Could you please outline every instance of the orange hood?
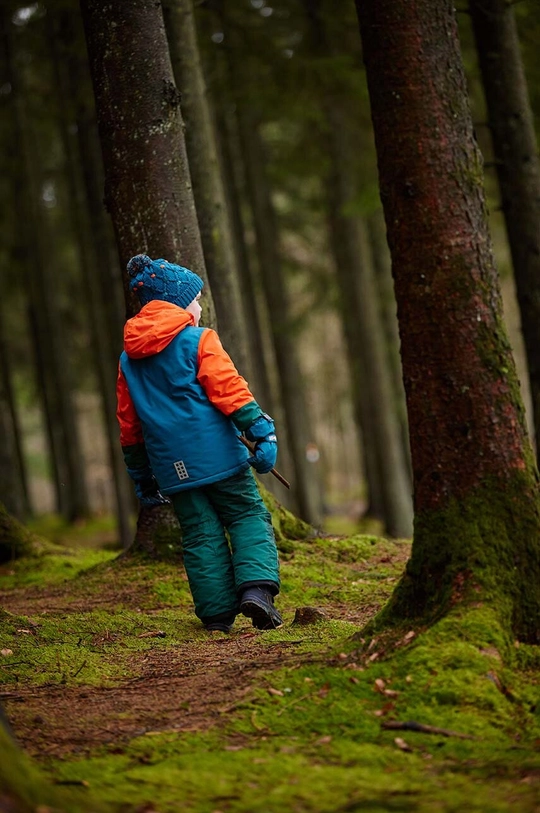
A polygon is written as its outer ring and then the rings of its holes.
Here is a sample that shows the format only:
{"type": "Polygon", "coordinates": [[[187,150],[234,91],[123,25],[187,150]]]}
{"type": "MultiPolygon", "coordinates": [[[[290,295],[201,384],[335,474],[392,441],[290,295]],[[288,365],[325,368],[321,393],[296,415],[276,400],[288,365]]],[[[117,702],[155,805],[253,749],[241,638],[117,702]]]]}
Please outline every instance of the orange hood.
{"type": "Polygon", "coordinates": [[[163,350],[182,329],[195,323],[192,315],[183,309],[171,303],[159,300],[153,300],[142,308],[140,312],[126,322],[124,329],[124,350],[130,358],[142,358],[156,354],[163,350]]]}

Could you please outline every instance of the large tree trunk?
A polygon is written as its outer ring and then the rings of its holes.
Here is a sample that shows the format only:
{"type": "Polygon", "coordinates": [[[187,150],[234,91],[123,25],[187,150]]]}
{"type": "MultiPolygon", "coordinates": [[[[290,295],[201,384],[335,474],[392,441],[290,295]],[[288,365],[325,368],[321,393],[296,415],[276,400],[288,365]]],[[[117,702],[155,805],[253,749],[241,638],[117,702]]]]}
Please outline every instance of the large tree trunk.
{"type": "MultiPolygon", "coordinates": [[[[205,267],[186,154],[180,105],[180,94],[175,86],[161,8],[154,0],[127,0],[112,4],[106,0],[80,0],[97,109],[98,124],[105,168],[105,201],[113,221],[122,269],[132,255],[143,252],[181,264],[200,275],[206,281],[203,293],[203,316],[206,326],[215,327],[215,317],[205,267]]],[[[127,317],[132,316],[139,307],[124,273],[127,317]]]]}
{"type": "MultiPolygon", "coordinates": [[[[206,273],[187,161],[179,94],[174,82],[161,6],[150,0],[125,0],[111,5],[107,0],[81,0],[105,171],[105,199],[113,221],[121,264],[123,269],[131,256],[141,252],[182,264],[200,275],[206,282],[203,292],[203,318],[206,325],[215,327],[215,316],[206,273]]],[[[164,507],[139,512],[135,541],[129,550],[159,555],[161,535],[171,544],[172,508],[164,507]]],[[[138,310],[138,304],[124,272],[126,313],[129,318],[138,310]]]]}
{"type": "Polygon", "coordinates": [[[206,267],[211,286],[222,342],[243,375],[250,379],[252,369],[238,276],[213,124],[207,99],[207,93],[199,53],[192,0],[163,0],[163,9],[174,75],[181,92],[181,107],[186,127],[185,137],[191,178],[206,267]]]}
{"type": "Polygon", "coordinates": [[[388,617],[393,619],[444,612],[457,602],[492,604],[519,639],[536,643],[540,638],[540,508],[537,473],[527,433],[515,367],[504,326],[497,275],[494,266],[484,198],[481,159],[473,135],[453,6],[448,0],[357,0],[379,163],[380,185],[393,263],[409,421],[414,483],[415,530],[411,560],[389,606],[388,617]]]}
{"type": "MultiPolygon", "coordinates": [[[[532,113],[521,55],[513,7],[507,0],[469,0],[469,5],[486,100],[496,168],[513,266],[529,373],[534,422],[536,437],[540,440],[540,163],[532,113]]],[[[540,459],[540,445],[537,440],[537,459],[540,459]]]]}

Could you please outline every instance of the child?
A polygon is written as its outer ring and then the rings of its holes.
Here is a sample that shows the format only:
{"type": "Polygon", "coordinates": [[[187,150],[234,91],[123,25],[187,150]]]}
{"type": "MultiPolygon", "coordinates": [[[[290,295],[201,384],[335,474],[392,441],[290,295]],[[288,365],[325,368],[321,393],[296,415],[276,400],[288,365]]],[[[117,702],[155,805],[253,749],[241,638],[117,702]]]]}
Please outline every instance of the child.
{"type": "Polygon", "coordinates": [[[117,386],[118,412],[124,458],[142,507],[151,507],[171,501],[182,528],[184,562],[197,614],[207,630],[229,632],[238,612],[252,619],[253,626],[264,631],[283,624],[272,598],[279,592],[279,565],[271,518],[259,494],[250,466],[265,474],[276,464],[277,442],[273,420],[262,411],[213,330],[199,327],[202,278],[185,268],[139,254],[130,260],[126,269],[143,309],[126,323],[117,386]],[[256,446],[252,457],[237,437],[243,432],[256,446]]]}

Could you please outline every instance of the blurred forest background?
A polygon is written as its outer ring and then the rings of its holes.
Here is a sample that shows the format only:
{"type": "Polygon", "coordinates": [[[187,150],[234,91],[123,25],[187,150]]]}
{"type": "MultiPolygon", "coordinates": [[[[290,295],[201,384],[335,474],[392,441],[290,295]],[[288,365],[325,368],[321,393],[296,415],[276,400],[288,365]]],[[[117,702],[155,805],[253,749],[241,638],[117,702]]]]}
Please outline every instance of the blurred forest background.
{"type": "MultiPolygon", "coordinates": [[[[278,467],[292,483],[291,494],[268,476],[263,481],[283,503],[320,528],[338,531],[363,527],[397,536],[411,534],[411,483],[398,336],[389,257],[380,202],[368,97],[354,4],[306,0],[204,0],[194,5],[198,47],[226,209],[228,250],[216,259],[202,236],[206,265],[226,263],[243,295],[232,326],[217,324],[224,342],[263,407],[276,418],[280,449],[278,467]],[[234,345],[234,330],[246,332],[251,357],[244,363],[234,345]]],[[[121,269],[110,218],[103,204],[104,175],[84,33],[78,2],[53,0],[25,5],[7,0],[1,5],[0,126],[1,195],[0,296],[0,494],[8,511],[22,520],[53,514],[69,524],[98,516],[128,539],[134,527],[136,507],[123,465],[115,416],[115,379],[126,313],[121,269]]],[[[506,318],[533,433],[527,368],[491,135],[470,12],[464,1],[457,14],[477,138],[483,154],[492,233],[504,297],[506,318]]],[[[540,2],[526,0],[513,4],[532,111],[538,129],[540,113],[540,2]]],[[[195,160],[200,132],[190,126],[189,95],[176,74],[175,46],[186,55],[187,45],[174,42],[174,24],[166,27],[184,116],[189,163],[195,160]]],[[[174,21],[174,2],[164,2],[164,9],[174,21]]]]}

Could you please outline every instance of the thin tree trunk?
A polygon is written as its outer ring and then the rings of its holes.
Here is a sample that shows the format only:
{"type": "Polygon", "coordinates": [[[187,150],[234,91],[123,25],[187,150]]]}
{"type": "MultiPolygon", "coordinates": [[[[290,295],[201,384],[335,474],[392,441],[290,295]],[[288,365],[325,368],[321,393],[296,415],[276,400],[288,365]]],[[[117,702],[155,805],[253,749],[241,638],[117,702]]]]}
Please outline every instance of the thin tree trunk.
{"type": "Polygon", "coordinates": [[[206,267],[211,284],[221,340],[240,371],[250,379],[253,366],[250,356],[237,269],[213,125],[207,99],[207,93],[199,53],[192,0],[163,0],[163,10],[175,80],[181,91],[181,107],[186,127],[185,136],[191,178],[206,267]]]}
{"type": "MultiPolygon", "coordinates": [[[[513,7],[507,0],[468,0],[487,105],[494,152],[494,160],[501,193],[502,205],[512,260],[528,367],[536,437],[540,439],[540,162],[533,118],[522,60],[513,7]]],[[[537,443],[537,459],[540,459],[540,444],[537,443]]]]}
{"type": "Polygon", "coordinates": [[[527,433],[515,366],[503,323],[500,293],[487,222],[481,160],[473,134],[453,5],[449,0],[357,0],[379,164],[380,185],[393,264],[409,421],[414,484],[415,530],[411,559],[386,615],[394,620],[419,615],[432,618],[459,603],[491,605],[519,639],[536,643],[540,640],[540,507],[538,476],[527,433]]]}
{"type": "Polygon", "coordinates": [[[89,506],[72,390],[69,378],[69,366],[65,360],[66,344],[63,335],[62,320],[56,304],[58,281],[50,276],[51,250],[52,241],[46,215],[40,204],[40,169],[38,165],[38,150],[30,124],[27,120],[18,76],[14,67],[10,36],[6,35],[6,49],[10,79],[13,95],[13,118],[21,163],[21,176],[24,182],[15,189],[16,205],[20,213],[19,223],[24,237],[23,249],[26,255],[32,318],[32,327],[38,363],[38,372],[42,387],[58,504],[63,514],[70,522],[89,514],[89,506]]]}
{"type": "Polygon", "coordinates": [[[367,226],[372,259],[376,283],[379,294],[382,322],[385,335],[388,362],[399,425],[404,458],[408,474],[409,486],[412,482],[412,473],[410,459],[410,447],[407,416],[400,351],[400,341],[398,320],[391,265],[391,258],[386,238],[386,228],[382,209],[379,209],[367,219],[367,226]]]}
{"type": "Polygon", "coordinates": [[[320,522],[322,509],[320,484],[313,464],[307,460],[306,451],[313,438],[297,353],[290,331],[290,310],[280,254],[278,227],[265,168],[264,148],[258,127],[246,111],[239,109],[240,136],[245,164],[249,195],[254,218],[258,254],[263,286],[270,316],[270,325],[278,371],[281,399],[285,416],[288,447],[291,452],[295,480],[294,484],[299,514],[307,522],[316,525],[320,522]]]}
{"type": "Polygon", "coordinates": [[[21,434],[13,388],[8,344],[6,340],[3,318],[2,306],[0,306],[0,436],[3,440],[0,444],[0,492],[7,510],[20,520],[30,515],[30,508],[26,474],[26,468],[22,449],[21,434]]]}
{"type": "MultiPolygon", "coordinates": [[[[411,486],[401,440],[400,430],[386,349],[379,304],[366,228],[360,217],[347,214],[347,208],[358,192],[358,183],[352,170],[354,166],[356,133],[352,133],[347,114],[336,90],[328,84],[322,88],[322,103],[329,127],[327,138],[333,174],[328,184],[332,210],[331,225],[334,230],[333,249],[340,254],[335,268],[340,289],[346,337],[353,366],[354,400],[358,401],[357,414],[361,421],[361,430],[366,453],[366,473],[375,511],[381,511],[388,534],[398,537],[410,536],[412,532],[411,486]]],[[[311,27],[312,52],[323,56],[332,53],[320,15],[320,0],[304,0],[311,27]]]]}
{"type": "Polygon", "coordinates": [[[225,112],[224,107],[221,103],[215,106],[217,123],[218,146],[221,162],[237,267],[239,275],[247,335],[251,350],[253,369],[253,390],[257,398],[267,411],[274,415],[275,409],[275,399],[270,383],[264,343],[262,322],[259,313],[259,306],[254,283],[254,277],[247,248],[244,223],[241,208],[239,184],[236,175],[234,158],[231,143],[232,138],[231,125],[225,112]]]}
{"type": "Polygon", "coordinates": [[[73,233],[77,244],[91,337],[91,346],[100,394],[104,429],[115,494],[116,512],[120,542],[124,548],[129,547],[133,538],[133,530],[130,517],[133,504],[133,500],[118,438],[118,427],[116,419],[116,402],[115,385],[117,361],[113,368],[110,364],[108,327],[100,282],[95,270],[100,266],[101,258],[96,252],[89,219],[80,171],[80,158],[75,137],[69,130],[74,108],[74,99],[70,97],[69,71],[77,72],[68,53],[59,53],[57,43],[67,41],[72,43],[75,35],[65,14],[60,16],[51,11],[46,18],[57,85],[58,107],[58,121],[66,162],[66,173],[70,203],[70,214],[73,233]],[[62,39],[62,33],[70,39],[62,39]]]}

